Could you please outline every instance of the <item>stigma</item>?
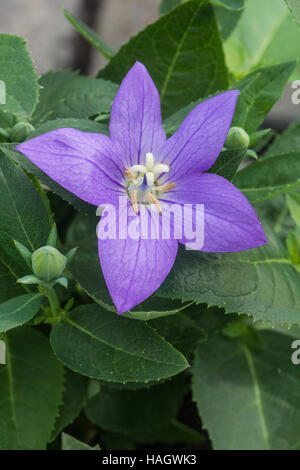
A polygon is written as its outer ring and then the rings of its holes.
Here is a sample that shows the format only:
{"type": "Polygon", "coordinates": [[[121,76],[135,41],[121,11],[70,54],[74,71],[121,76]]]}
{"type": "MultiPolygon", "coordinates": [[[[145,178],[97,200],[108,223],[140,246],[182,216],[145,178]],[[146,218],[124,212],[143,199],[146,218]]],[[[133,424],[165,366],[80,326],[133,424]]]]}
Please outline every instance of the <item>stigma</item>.
{"type": "Polygon", "coordinates": [[[148,187],[151,188],[154,184],[157,178],[160,174],[169,172],[169,166],[165,164],[159,163],[155,164],[154,157],[152,153],[146,153],[145,165],[134,165],[131,169],[131,173],[136,174],[145,175],[148,187]]]}
{"type": "Polygon", "coordinates": [[[161,215],[162,211],[159,201],[160,193],[169,191],[174,188],[175,183],[171,183],[163,185],[159,185],[157,179],[164,173],[168,173],[170,169],[169,165],[162,163],[156,163],[153,154],[149,152],[150,153],[146,153],[145,164],[141,164],[133,165],[132,167],[125,170],[125,174],[127,182],[126,185],[126,190],[134,211],[137,215],[139,212],[139,204],[143,204],[146,205],[151,204],[155,205],[161,215]]]}

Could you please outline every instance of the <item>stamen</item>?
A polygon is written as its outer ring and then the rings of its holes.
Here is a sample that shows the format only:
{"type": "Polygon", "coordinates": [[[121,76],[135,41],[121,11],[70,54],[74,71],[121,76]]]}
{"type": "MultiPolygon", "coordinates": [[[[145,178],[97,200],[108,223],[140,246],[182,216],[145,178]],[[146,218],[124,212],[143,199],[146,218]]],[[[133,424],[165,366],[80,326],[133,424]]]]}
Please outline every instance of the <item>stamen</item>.
{"type": "Polygon", "coordinates": [[[133,180],[135,177],[133,173],[132,173],[130,169],[126,169],[124,173],[125,173],[126,177],[131,180],[133,180]]]}
{"type": "Polygon", "coordinates": [[[139,214],[139,204],[154,204],[157,208],[160,214],[162,214],[162,209],[158,199],[160,195],[160,192],[166,192],[172,189],[175,185],[175,183],[163,184],[162,181],[160,186],[158,186],[159,182],[157,181],[162,173],[168,173],[170,170],[170,166],[164,163],[156,163],[154,156],[150,151],[146,155],[144,164],[137,164],[125,170],[125,174],[127,179],[126,188],[127,193],[131,201],[133,209],[136,214],[139,214]]]}
{"type": "Polygon", "coordinates": [[[136,214],[140,213],[139,212],[139,210],[137,198],[137,192],[135,189],[133,192],[132,190],[131,196],[131,200],[133,209],[136,214]]]}
{"type": "Polygon", "coordinates": [[[152,202],[157,208],[160,214],[162,214],[162,210],[160,205],[158,199],[153,196],[149,191],[147,194],[146,194],[150,202],[152,202]]]}
{"type": "Polygon", "coordinates": [[[164,164],[160,163],[159,163],[154,166],[152,171],[153,171],[154,174],[157,174],[169,172],[170,168],[169,165],[164,164]]]}
{"type": "Polygon", "coordinates": [[[151,188],[153,186],[154,182],[154,173],[152,172],[147,172],[146,175],[147,185],[151,188]]]}
{"type": "Polygon", "coordinates": [[[153,169],[154,161],[154,157],[152,153],[146,153],[146,167],[148,171],[151,171],[153,169]]]}
{"type": "Polygon", "coordinates": [[[158,191],[166,192],[169,191],[175,187],[176,183],[174,182],[172,183],[161,186],[157,186],[155,189],[158,191]]]}

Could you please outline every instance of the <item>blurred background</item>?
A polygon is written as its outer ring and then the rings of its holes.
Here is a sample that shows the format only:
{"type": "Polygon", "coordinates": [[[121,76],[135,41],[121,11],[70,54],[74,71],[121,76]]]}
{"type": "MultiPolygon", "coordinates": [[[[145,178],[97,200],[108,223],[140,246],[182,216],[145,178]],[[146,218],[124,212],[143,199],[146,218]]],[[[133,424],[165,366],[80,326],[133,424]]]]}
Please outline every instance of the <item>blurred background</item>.
{"type": "MultiPolygon", "coordinates": [[[[102,36],[105,41],[116,50],[132,36],[149,24],[157,19],[160,0],[10,0],[1,4],[0,33],[16,34],[26,38],[38,71],[41,74],[51,69],[70,68],[76,69],[85,74],[95,76],[98,70],[105,65],[106,61],[94,48],[77,33],[63,15],[62,11],[64,7],[77,17],[81,19],[102,36]]],[[[283,98],[273,109],[269,116],[265,125],[281,130],[294,121],[300,119],[300,106],[293,105],[291,101],[292,90],[290,84],[285,91],[283,98]]]]}
{"type": "Polygon", "coordinates": [[[160,0],[7,0],[1,4],[0,33],[16,34],[26,38],[39,73],[43,73],[51,69],[70,67],[80,69],[82,73],[96,74],[100,67],[106,63],[105,59],[77,34],[61,12],[63,8],[69,10],[72,14],[81,19],[100,34],[111,47],[117,49],[133,35],[150,23],[157,19],[160,0]]]}

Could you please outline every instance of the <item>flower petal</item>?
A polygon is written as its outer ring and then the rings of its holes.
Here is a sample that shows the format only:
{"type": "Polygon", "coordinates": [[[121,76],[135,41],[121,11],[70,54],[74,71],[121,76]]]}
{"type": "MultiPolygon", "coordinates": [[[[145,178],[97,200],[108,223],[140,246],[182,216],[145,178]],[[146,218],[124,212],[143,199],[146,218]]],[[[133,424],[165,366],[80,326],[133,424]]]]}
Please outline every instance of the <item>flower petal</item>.
{"type": "MultiPolygon", "coordinates": [[[[163,239],[159,235],[157,239],[151,238],[143,239],[140,235],[137,239],[133,239],[128,236],[124,239],[116,238],[99,239],[99,256],[103,273],[111,296],[119,314],[126,312],[150,296],[153,292],[157,290],[168,274],[175,260],[179,243],[175,240],[163,239]]],[[[130,223],[134,222],[134,220],[138,220],[138,216],[128,218],[130,223]]],[[[106,222],[101,218],[99,225],[101,229],[106,222]]]]}
{"type": "Polygon", "coordinates": [[[94,133],[88,133],[69,128],[55,130],[26,141],[15,147],[51,178],[76,196],[91,204],[98,205],[108,202],[117,201],[117,197],[124,192],[122,184],[123,174],[117,163],[117,156],[112,143],[107,136],[94,133]]]}
{"type": "Polygon", "coordinates": [[[112,106],[110,124],[110,136],[112,140],[119,143],[122,149],[124,166],[127,168],[135,164],[145,164],[146,153],[154,153],[154,157],[166,138],[162,123],[160,105],[160,97],[155,85],[145,67],[137,61],[136,64],[131,68],[121,84],[112,106]]]}
{"type": "MultiPolygon", "coordinates": [[[[196,224],[196,215],[203,211],[195,206],[198,204],[204,204],[204,243],[200,251],[213,252],[234,252],[241,251],[264,245],[267,241],[264,232],[256,214],[252,206],[239,190],[227,180],[217,175],[207,173],[200,175],[194,175],[191,177],[182,178],[170,192],[165,194],[163,203],[192,204],[192,208],[191,215],[186,217],[192,218],[192,222],[191,226],[193,231],[200,230],[199,226],[201,222],[200,216],[198,226],[196,224]]],[[[184,237],[180,242],[192,247],[187,237],[184,237]]],[[[174,223],[181,224],[182,222],[178,220],[174,223]]],[[[185,224],[191,220],[184,220],[185,224]]]]}
{"type": "Polygon", "coordinates": [[[190,112],[174,135],[166,141],[161,149],[158,157],[159,161],[170,165],[170,174],[162,179],[176,181],[179,177],[184,176],[190,172],[197,173],[203,172],[207,170],[213,165],[222,149],[231,124],[239,91],[237,90],[231,90],[202,102],[190,112]]]}

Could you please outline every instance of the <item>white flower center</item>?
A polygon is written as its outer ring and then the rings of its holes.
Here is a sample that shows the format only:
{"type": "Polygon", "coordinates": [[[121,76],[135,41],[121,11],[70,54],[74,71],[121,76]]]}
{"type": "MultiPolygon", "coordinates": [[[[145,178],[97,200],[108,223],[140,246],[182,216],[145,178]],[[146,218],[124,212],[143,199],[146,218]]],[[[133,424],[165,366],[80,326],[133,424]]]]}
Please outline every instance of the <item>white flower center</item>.
{"type": "Polygon", "coordinates": [[[134,211],[137,213],[139,212],[139,204],[155,204],[157,207],[160,213],[162,212],[158,200],[160,193],[171,190],[176,184],[172,183],[161,186],[158,185],[157,180],[161,174],[169,172],[170,168],[168,165],[161,163],[155,163],[154,157],[152,153],[147,153],[144,166],[143,164],[134,165],[125,171],[125,173],[127,180],[126,190],[128,195],[131,200],[134,211]]]}
{"type": "Polygon", "coordinates": [[[145,176],[148,187],[151,189],[156,181],[160,174],[169,172],[169,166],[165,164],[159,163],[155,164],[154,157],[152,153],[147,153],[146,158],[145,165],[134,165],[131,169],[132,174],[138,174],[143,177],[145,176]]]}

